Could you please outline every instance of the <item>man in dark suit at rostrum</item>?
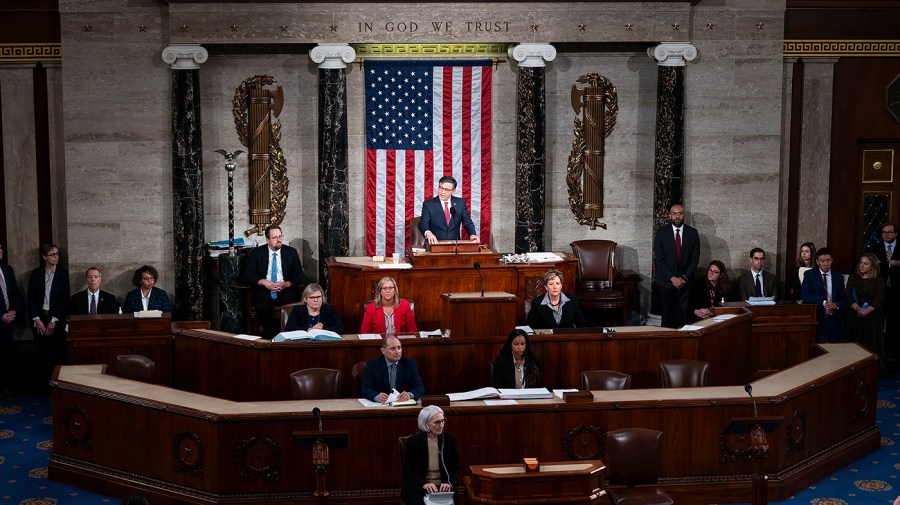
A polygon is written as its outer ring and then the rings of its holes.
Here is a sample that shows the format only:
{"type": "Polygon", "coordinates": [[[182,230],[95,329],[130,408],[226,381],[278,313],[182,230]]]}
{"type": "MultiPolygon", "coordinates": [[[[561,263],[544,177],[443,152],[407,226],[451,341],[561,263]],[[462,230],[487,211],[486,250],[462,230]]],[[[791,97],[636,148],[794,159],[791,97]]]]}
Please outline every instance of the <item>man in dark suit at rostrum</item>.
{"type": "Polygon", "coordinates": [[[751,297],[772,297],[776,296],[775,276],[771,273],[764,270],[766,256],[765,251],[761,248],[757,247],[750,250],[750,270],[744,272],[738,279],[736,288],[737,290],[737,299],[742,301],[747,300],[751,297]]]}
{"type": "Polygon", "coordinates": [[[847,305],[843,275],[831,269],[833,259],[830,249],[823,247],[818,250],[815,257],[818,268],[813,268],[805,272],[801,288],[801,298],[803,302],[816,305],[817,311],[818,327],[816,337],[816,343],[839,343],[844,341],[844,311],[847,305]]]}
{"type": "Polygon", "coordinates": [[[696,229],[684,224],[685,211],[682,205],[674,203],[669,210],[669,217],[671,224],[661,227],[656,233],[653,247],[655,271],[655,282],[661,315],[661,323],[663,327],[677,328],[686,324],[691,288],[699,261],[700,253],[699,235],[696,229]]]}
{"type": "Polygon", "coordinates": [[[438,184],[438,196],[423,202],[420,221],[418,226],[424,237],[430,243],[434,243],[440,240],[460,240],[460,225],[464,226],[472,241],[478,242],[477,231],[472,221],[465,202],[462,198],[451,196],[457,185],[456,180],[451,176],[442,176],[438,184]]]}
{"type": "Polygon", "coordinates": [[[304,274],[300,257],[296,249],[283,244],[283,233],[279,225],[271,225],[265,230],[266,244],[258,247],[253,251],[246,265],[242,279],[249,284],[255,285],[255,305],[257,316],[263,323],[264,337],[271,338],[277,334],[281,320],[272,317],[272,312],[275,307],[300,301],[299,287],[303,284],[304,274]]]}
{"type": "Polygon", "coordinates": [[[110,293],[100,289],[102,278],[101,273],[98,267],[89,267],[86,272],[86,279],[87,289],[79,292],[72,296],[70,302],[70,313],[76,315],[107,314],[118,314],[119,310],[119,306],[115,297],[110,293]]]}
{"type": "Polygon", "coordinates": [[[402,357],[402,346],[399,339],[393,336],[387,336],[382,342],[381,351],[383,356],[375,358],[367,362],[360,393],[363,398],[376,402],[382,403],[386,402],[390,393],[396,389],[400,394],[396,401],[404,401],[410,399],[419,400],[425,393],[425,389],[417,368],[416,362],[410,358],[402,357]]]}
{"type": "Polygon", "coordinates": [[[879,261],[880,273],[885,281],[885,296],[883,313],[886,321],[885,347],[888,364],[892,369],[900,368],[900,254],[897,250],[897,229],[894,223],[886,223],[881,228],[881,240],[871,249],[879,261]]]}
{"type": "MultiPolygon", "coordinates": [[[[14,325],[16,317],[21,310],[21,301],[13,268],[4,263],[0,263],[0,307],[0,347],[0,399],[13,395],[12,388],[15,368],[14,353],[14,325]]],[[[3,249],[0,245],[0,260],[3,260],[3,249]]]]}

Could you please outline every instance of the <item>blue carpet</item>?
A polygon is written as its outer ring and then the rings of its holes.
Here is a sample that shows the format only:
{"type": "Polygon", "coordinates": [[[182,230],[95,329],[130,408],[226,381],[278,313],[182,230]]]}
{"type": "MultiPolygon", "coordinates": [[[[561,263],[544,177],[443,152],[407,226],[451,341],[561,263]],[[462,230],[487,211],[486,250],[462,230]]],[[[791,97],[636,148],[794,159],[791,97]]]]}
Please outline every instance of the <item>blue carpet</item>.
{"type": "MultiPolygon", "coordinates": [[[[47,461],[52,448],[52,424],[50,400],[27,394],[23,394],[0,401],[0,505],[92,505],[118,503],[119,499],[111,498],[50,481],[47,477],[47,461]]],[[[882,434],[882,448],[780,503],[799,505],[832,505],[889,504],[900,492],[900,461],[897,444],[900,440],[900,375],[892,375],[879,379],[877,421],[882,434]]]]}

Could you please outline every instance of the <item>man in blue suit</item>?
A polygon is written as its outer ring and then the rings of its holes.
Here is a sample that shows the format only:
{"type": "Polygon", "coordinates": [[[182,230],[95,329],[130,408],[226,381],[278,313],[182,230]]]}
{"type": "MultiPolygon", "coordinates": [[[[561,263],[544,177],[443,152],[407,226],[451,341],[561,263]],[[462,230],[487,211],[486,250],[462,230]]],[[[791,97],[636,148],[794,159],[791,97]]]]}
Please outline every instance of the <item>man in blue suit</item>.
{"type": "Polygon", "coordinates": [[[818,268],[806,271],[801,286],[801,298],[803,302],[817,305],[818,328],[816,338],[816,343],[827,343],[844,342],[844,310],[846,306],[846,296],[843,275],[831,269],[832,259],[831,250],[824,246],[816,252],[816,263],[818,268]]]}
{"type": "MultiPolygon", "coordinates": [[[[5,398],[13,394],[12,387],[15,369],[13,356],[14,350],[14,325],[17,313],[21,311],[21,303],[15,275],[13,268],[4,263],[0,263],[0,287],[2,287],[2,294],[0,294],[0,330],[0,399],[5,398]]],[[[0,260],[3,260],[3,249],[0,245],[0,260]]]]}
{"type": "Polygon", "coordinates": [[[686,324],[691,290],[700,256],[699,232],[694,228],[684,224],[685,212],[683,205],[675,204],[670,207],[669,213],[670,225],[662,226],[656,233],[653,246],[655,273],[654,282],[658,299],[661,318],[661,327],[678,328],[686,324]]]}
{"type": "Polygon", "coordinates": [[[414,360],[402,356],[402,346],[399,339],[393,336],[389,336],[382,340],[381,352],[384,356],[375,358],[367,362],[365,373],[361,389],[361,396],[372,401],[382,403],[386,402],[392,390],[397,390],[400,394],[396,401],[417,400],[426,392],[414,360]]]}
{"type": "Polygon", "coordinates": [[[465,201],[461,198],[451,196],[457,185],[456,180],[451,176],[442,176],[438,184],[438,196],[423,202],[420,221],[418,226],[424,237],[432,244],[440,240],[460,240],[460,225],[464,226],[472,241],[478,242],[477,231],[468,211],[465,201]]]}

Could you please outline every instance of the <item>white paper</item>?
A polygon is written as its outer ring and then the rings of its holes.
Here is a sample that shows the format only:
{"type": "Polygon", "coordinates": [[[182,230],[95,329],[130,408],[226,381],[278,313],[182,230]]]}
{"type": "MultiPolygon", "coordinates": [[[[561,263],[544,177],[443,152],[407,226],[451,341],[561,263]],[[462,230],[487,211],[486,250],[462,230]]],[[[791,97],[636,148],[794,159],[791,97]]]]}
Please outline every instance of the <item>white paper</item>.
{"type": "Polygon", "coordinates": [[[256,336],[244,334],[236,334],[238,335],[234,335],[234,338],[245,340],[257,340],[261,338],[260,336],[256,336]]]}
{"type": "Polygon", "coordinates": [[[381,269],[411,269],[413,264],[408,263],[380,263],[376,266],[381,269]]]}
{"type": "Polygon", "coordinates": [[[492,406],[514,405],[518,405],[517,401],[513,400],[491,399],[485,399],[484,401],[485,405],[492,406]]]}
{"type": "Polygon", "coordinates": [[[501,399],[543,399],[552,398],[552,393],[546,388],[540,387],[542,388],[526,388],[518,389],[514,388],[506,389],[498,389],[501,399]]]}
{"type": "Polygon", "coordinates": [[[414,339],[418,337],[414,334],[404,334],[402,335],[396,335],[396,338],[401,339],[414,339]]]}
{"type": "Polygon", "coordinates": [[[774,296],[769,297],[750,297],[747,301],[748,305],[754,306],[775,305],[775,301],[774,296]]]}
{"type": "Polygon", "coordinates": [[[536,263],[556,262],[563,260],[558,254],[551,252],[531,252],[525,254],[529,262],[536,263]]]}
{"type": "Polygon", "coordinates": [[[382,338],[380,334],[368,333],[360,333],[362,334],[358,334],[358,339],[361,340],[381,340],[382,338]]]}
{"type": "Polygon", "coordinates": [[[499,391],[492,387],[486,387],[470,391],[457,393],[448,393],[447,395],[451,401],[462,401],[486,398],[497,397],[499,396],[499,391]]]}
{"type": "Polygon", "coordinates": [[[437,330],[429,331],[419,331],[419,334],[420,338],[439,337],[441,337],[442,334],[440,329],[435,329],[437,330]]]}
{"type": "Polygon", "coordinates": [[[714,321],[723,321],[731,319],[737,317],[737,315],[735,314],[720,314],[722,315],[718,315],[713,318],[714,321]]]}
{"type": "Polygon", "coordinates": [[[519,329],[525,331],[529,336],[535,334],[535,332],[530,326],[526,325],[521,325],[523,326],[516,326],[515,329],[519,329]]]}
{"type": "Polygon", "coordinates": [[[702,326],[692,325],[685,325],[677,330],[682,331],[695,331],[703,329],[703,327],[702,326]]]}
{"type": "Polygon", "coordinates": [[[139,318],[158,318],[162,316],[163,312],[158,310],[143,310],[138,312],[134,312],[134,317],[139,318]]]}
{"type": "Polygon", "coordinates": [[[553,390],[553,395],[560,399],[564,399],[564,393],[569,392],[577,392],[580,390],[576,389],[557,389],[553,390]]]}
{"type": "Polygon", "coordinates": [[[367,408],[387,407],[390,405],[386,403],[374,402],[368,399],[360,398],[359,401],[363,406],[367,408]]]}

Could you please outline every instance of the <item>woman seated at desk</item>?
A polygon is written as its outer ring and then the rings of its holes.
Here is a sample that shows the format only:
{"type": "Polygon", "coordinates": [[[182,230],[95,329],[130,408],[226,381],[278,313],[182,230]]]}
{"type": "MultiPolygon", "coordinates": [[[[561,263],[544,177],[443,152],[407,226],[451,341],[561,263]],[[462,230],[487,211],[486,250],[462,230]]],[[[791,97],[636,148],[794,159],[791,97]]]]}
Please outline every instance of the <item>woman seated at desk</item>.
{"type": "Polygon", "coordinates": [[[344,325],[333,306],[327,303],[322,287],[316,283],[311,283],[306,286],[301,296],[301,304],[294,307],[285,325],[285,331],[307,330],[314,329],[323,329],[340,334],[344,333],[344,325]]]}
{"type": "Polygon", "coordinates": [[[392,277],[383,277],[377,284],[374,301],[366,306],[360,333],[376,333],[394,335],[398,334],[413,333],[417,332],[416,323],[409,302],[400,298],[396,282],[392,277]]]}
{"type": "Polygon", "coordinates": [[[726,268],[720,260],[712,260],[709,265],[705,277],[696,281],[693,286],[691,291],[689,321],[692,322],[711,317],[713,313],[712,308],[722,306],[731,290],[730,282],[728,278],[726,268]]]}
{"type": "Polygon", "coordinates": [[[509,335],[500,353],[494,360],[492,374],[493,387],[499,389],[517,389],[541,387],[541,375],[542,369],[540,360],[532,354],[530,342],[526,332],[520,329],[515,329],[509,335]]]}
{"type": "Polygon", "coordinates": [[[535,297],[531,302],[531,307],[526,319],[526,324],[534,329],[556,328],[563,327],[586,327],[586,321],[580,309],[580,305],[574,295],[562,292],[563,276],[562,272],[558,270],[549,270],[544,274],[543,279],[546,294],[535,297]]]}
{"type": "Polygon", "coordinates": [[[158,310],[162,312],[172,312],[171,303],[168,295],[164,290],[155,287],[155,283],[158,279],[158,272],[153,266],[147,265],[143,265],[134,272],[132,282],[138,288],[127,293],[122,309],[123,313],[128,314],[145,310],[158,310]]]}
{"type": "Polygon", "coordinates": [[[453,435],[444,431],[445,419],[443,410],[439,407],[431,405],[422,409],[418,416],[418,426],[420,431],[407,439],[403,463],[403,481],[401,491],[401,498],[405,505],[423,505],[425,494],[454,491],[454,486],[458,483],[459,467],[457,442],[453,435]]]}

